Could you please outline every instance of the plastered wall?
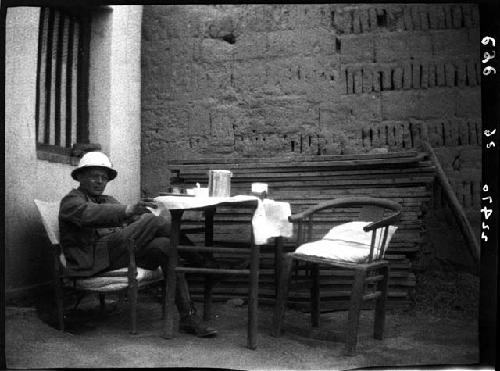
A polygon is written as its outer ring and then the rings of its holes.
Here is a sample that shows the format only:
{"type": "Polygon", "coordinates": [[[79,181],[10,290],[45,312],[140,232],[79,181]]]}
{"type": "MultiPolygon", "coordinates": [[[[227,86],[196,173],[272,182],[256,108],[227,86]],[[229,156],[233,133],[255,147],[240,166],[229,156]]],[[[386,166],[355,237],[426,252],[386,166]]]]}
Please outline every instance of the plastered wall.
{"type": "MultiPolygon", "coordinates": [[[[26,7],[8,8],[6,22],[6,51],[5,160],[5,223],[6,289],[7,299],[24,295],[43,286],[51,278],[50,273],[51,262],[49,252],[49,244],[33,202],[35,198],[51,201],[60,200],[69,190],[77,185],[69,175],[74,166],[45,161],[37,159],[35,144],[35,99],[39,9],[26,7]]],[[[91,140],[99,143],[111,157],[120,176],[106,190],[124,202],[132,202],[140,196],[140,139],[140,48],[136,46],[140,41],[140,23],[142,7],[117,6],[101,10],[94,19],[91,47],[90,96],[90,116],[91,140]]]]}
{"type": "Polygon", "coordinates": [[[142,58],[142,148],[143,192],[148,195],[163,190],[169,180],[165,165],[172,159],[211,157],[263,157],[267,156],[364,153],[384,148],[390,151],[414,150],[421,138],[427,139],[436,149],[466,208],[476,207],[481,165],[480,104],[479,14],[477,6],[468,4],[322,4],[226,5],[145,6],[143,15],[142,58]]]}

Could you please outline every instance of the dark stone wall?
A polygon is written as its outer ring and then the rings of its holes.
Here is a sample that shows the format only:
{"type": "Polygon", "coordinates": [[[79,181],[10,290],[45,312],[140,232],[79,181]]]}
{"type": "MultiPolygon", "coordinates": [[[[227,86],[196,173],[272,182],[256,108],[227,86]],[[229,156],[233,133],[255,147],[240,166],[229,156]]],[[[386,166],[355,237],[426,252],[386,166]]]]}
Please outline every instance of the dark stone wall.
{"type": "Polygon", "coordinates": [[[479,51],[479,15],[477,6],[470,4],[419,4],[409,5],[387,4],[338,4],[304,5],[281,4],[277,5],[227,5],[145,6],[143,16],[142,63],[142,186],[144,194],[151,195],[165,188],[170,178],[165,165],[172,159],[211,157],[260,157],[264,156],[362,153],[381,150],[397,151],[415,149],[420,138],[428,139],[436,149],[463,205],[470,211],[477,210],[481,175],[481,126],[480,88],[481,66],[479,51]]]}

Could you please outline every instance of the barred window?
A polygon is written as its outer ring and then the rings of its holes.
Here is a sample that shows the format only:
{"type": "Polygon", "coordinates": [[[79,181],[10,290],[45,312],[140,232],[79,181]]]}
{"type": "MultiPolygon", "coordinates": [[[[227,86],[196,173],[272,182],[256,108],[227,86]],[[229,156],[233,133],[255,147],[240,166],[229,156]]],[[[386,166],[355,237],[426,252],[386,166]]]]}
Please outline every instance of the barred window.
{"type": "Polygon", "coordinates": [[[53,152],[71,156],[73,145],[81,143],[88,143],[89,138],[88,127],[88,73],[90,25],[88,14],[82,11],[78,12],[56,8],[42,8],[40,18],[38,50],[36,104],[35,122],[36,126],[37,150],[53,152]]]}

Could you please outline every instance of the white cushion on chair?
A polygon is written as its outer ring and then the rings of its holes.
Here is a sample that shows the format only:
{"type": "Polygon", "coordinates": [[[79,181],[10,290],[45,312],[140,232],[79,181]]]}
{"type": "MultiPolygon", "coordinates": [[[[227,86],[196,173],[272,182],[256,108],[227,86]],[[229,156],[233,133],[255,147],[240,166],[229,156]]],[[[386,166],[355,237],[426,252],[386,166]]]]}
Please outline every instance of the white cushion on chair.
{"type": "MultiPolygon", "coordinates": [[[[127,287],[128,283],[128,277],[100,277],[93,277],[76,280],[75,284],[78,289],[106,291],[115,291],[115,290],[127,287]]],[[[163,278],[161,267],[153,271],[144,269],[137,267],[137,280],[140,282],[161,279],[163,278]]],[[[127,272],[127,268],[122,268],[111,272],[127,272]]]]}
{"type": "MultiPolygon", "coordinates": [[[[311,255],[340,261],[360,263],[365,261],[369,258],[372,231],[366,232],[362,229],[371,222],[356,221],[342,224],[334,227],[320,240],[307,243],[298,247],[294,252],[306,255],[311,255]]],[[[397,228],[394,226],[389,226],[388,235],[385,247],[386,248],[397,228]]],[[[383,228],[377,234],[376,247],[383,236],[382,234],[383,228]]],[[[376,258],[377,251],[374,251],[374,257],[376,258]]]]}

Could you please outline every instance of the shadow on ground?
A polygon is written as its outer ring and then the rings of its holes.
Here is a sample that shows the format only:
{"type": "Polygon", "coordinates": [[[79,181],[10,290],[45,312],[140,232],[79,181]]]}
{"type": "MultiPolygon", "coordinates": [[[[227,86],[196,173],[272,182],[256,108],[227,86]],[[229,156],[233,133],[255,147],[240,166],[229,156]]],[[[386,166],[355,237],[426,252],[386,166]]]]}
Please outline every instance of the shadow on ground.
{"type": "Polygon", "coordinates": [[[104,316],[100,315],[97,298],[88,297],[80,305],[80,309],[71,313],[67,319],[69,331],[63,333],[48,325],[34,308],[6,307],[6,356],[8,368],[31,369],[35,368],[172,367],[192,367],[237,369],[242,370],[285,369],[289,370],[320,369],[338,370],[374,366],[470,365],[478,362],[478,343],[477,324],[476,320],[445,317],[422,311],[389,311],[387,315],[385,340],[372,339],[372,312],[363,312],[361,320],[357,355],[351,357],[344,355],[342,339],[343,327],[346,320],[346,312],[324,313],[321,318],[321,330],[310,331],[308,314],[292,310],[287,311],[285,332],[279,339],[269,335],[272,324],[272,308],[267,306],[259,307],[259,329],[258,348],[253,351],[246,348],[246,329],[247,307],[226,303],[215,303],[213,324],[219,331],[218,337],[211,339],[201,339],[185,334],[178,334],[175,339],[165,340],[159,336],[162,324],[160,317],[160,305],[156,296],[146,292],[140,296],[138,310],[138,335],[128,334],[128,317],[127,302],[115,306],[116,302],[108,302],[109,310],[104,316]]]}

